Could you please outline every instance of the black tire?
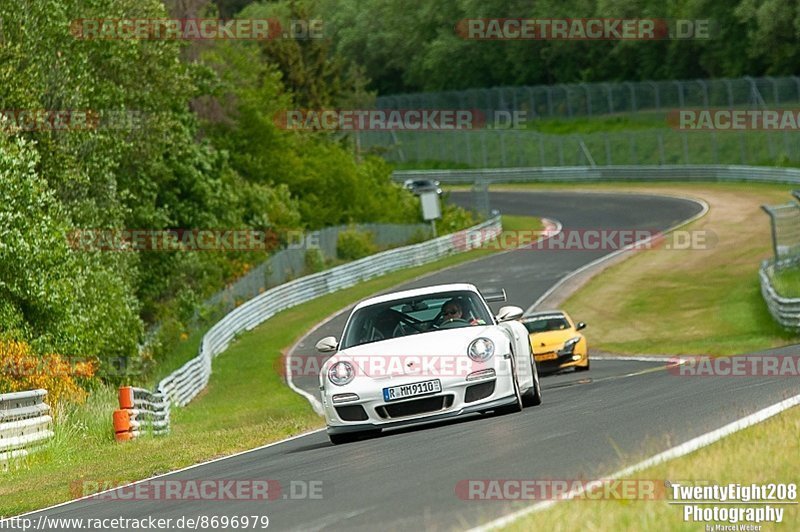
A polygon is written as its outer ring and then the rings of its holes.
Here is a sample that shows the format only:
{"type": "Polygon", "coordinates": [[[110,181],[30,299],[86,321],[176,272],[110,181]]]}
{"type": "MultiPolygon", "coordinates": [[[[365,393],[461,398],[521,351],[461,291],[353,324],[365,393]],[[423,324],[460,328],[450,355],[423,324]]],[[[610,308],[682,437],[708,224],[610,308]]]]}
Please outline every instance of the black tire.
{"type": "Polygon", "coordinates": [[[542,404],[542,397],[541,388],[538,376],[538,371],[535,364],[532,359],[531,365],[534,381],[532,388],[522,395],[522,403],[524,407],[534,406],[538,406],[542,404]]]}
{"type": "Polygon", "coordinates": [[[501,415],[515,413],[523,411],[523,400],[520,391],[518,383],[516,377],[512,377],[513,379],[513,383],[516,400],[514,403],[497,408],[495,412],[501,415]]]}

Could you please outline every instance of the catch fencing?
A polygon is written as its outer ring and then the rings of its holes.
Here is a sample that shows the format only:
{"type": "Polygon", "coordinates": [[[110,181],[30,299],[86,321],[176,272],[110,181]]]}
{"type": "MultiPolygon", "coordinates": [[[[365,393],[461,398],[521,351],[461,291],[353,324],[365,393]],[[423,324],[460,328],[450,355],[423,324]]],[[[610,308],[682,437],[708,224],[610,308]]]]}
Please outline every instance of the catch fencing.
{"type": "Polygon", "coordinates": [[[236,336],[255,327],[281,311],[321,296],[355,285],[360,282],[394,271],[427,263],[451,254],[479,246],[492,238],[502,230],[500,217],[497,216],[485,222],[455,234],[447,235],[421,243],[385,251],[325,271],[288,282],[264,292],[246,302],[228,314],[213,326],[202,338],[199,354],[180,368],[158,383],[157,392],[165,401],[183,407],[207,386],[212,370],[212,360],[226,349],[236,336]],[[480,239],[466,239],[467,234],[480,235],[480,239]]]}
{"type": "Polygon", "coordinates": [[[37,450],[49,439],[53,436],[50,407],[44,401],[47,391],[42,388],[37,390],[0,394],[0,469],[6,469],[10,461],[23,457],[37,450]]]}
{"type": "Polygon", "coordinates": [[[349,226],[334,226],[303,234],[295,234],[293,242],[289,242],[285,248],[278,251],[229,286],[215,294],[203,303],[204,307],[224,314],[234,309],[237,305],[258,295],[268,288],[276,286],[303,275],[308,269],[308,253],[317,250],[324,260],[336,259],[338,238],[343,231],[353,230],[371,235],[373,243],[379,248],[386,248],[406,243],[414,239],[424,240],[430,237],[431,227],[427,224],[357,224],[349,226]]]}
{"type": "Polygon", "coordinates": [[[729,164],[746,165],[774,164],[778,160],[800,161],[800,130],[762,131],[688,131],[665,128],[638,129],[633,130],[562,135],[547,134],[521,129],[497,129],[466,131],[365,131],[359,133],[362,151],[379,154],[387,160],[399,165],[421,164],[460,168],[490,168],[572,166],[729,164]]]}
{"type": "Polygon", "coordinates": [[[376,99],[376,107],[380,109],[472,109],[481,111],[490,121],[499,111],[505,112],[524,111],[529,119],[546,118],[566,118],[649,111],[658,112],[669,109],[691,107],[725,107],[783,105],[800,102],[800,76],[778,77],[646,81],[614,83],[604,82],[488,88],[381,96],[376,99]]]}
{"type": "Polygon", "coordinates": [[[682,109],[776,109],[796,107],[800,100],[800,76],[751,78],[648,81],[616,83],[583,83],[518,87],[503,87],[383,96],[376,99],[376,107],[383,109],[479,110],[488,127],[476,130],[408,131],[359,131],[360,150],[379,154],[397,164],[432,163],[454,167],[491,168],[534,166],[662,165],[731,164],[751,165],[772,164],[779,159],[800,160],[800,139],[797,130],[765,131],[690,131],[679,129],[667,120],[667,111],[682,109]],[[549,134],[535,131],[537,119],[589,117],[605,115],[618,118],[623,114],[636,114],[643,112],[655,113],[652,117],[634,118],[619,131],[612,125],[603,127],[611,130],[574,134],[549,134]],[[515,124],[511,117],[516,112],[523,124],[515,124]]]}

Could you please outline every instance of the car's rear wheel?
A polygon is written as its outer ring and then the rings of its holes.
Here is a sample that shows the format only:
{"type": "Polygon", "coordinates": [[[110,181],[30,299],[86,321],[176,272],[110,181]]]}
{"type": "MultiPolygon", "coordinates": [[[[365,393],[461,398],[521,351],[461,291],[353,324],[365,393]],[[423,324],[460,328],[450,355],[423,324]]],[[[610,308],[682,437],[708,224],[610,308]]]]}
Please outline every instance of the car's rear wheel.
{"type": "Polygon", "coordinates": [[[533,376],[533,384],[532,388],[522,395],[522,403],[524,407],[533,406],[539,406],[542,402],[542,396],[538,373],[535,363],[532,358],[531,363],[531,368],[533,376]]]}

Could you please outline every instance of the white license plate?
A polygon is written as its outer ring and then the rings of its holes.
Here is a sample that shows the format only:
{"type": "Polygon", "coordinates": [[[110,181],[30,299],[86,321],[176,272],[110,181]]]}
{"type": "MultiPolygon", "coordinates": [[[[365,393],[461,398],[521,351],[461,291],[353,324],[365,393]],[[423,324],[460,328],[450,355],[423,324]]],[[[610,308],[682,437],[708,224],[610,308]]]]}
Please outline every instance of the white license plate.
{"type": "Polygon", "coordinates": [[[440,379],[433,380],[385,388],[383,390],[383,396],[385,402],[411,397],[436,393],[442,391],[440,379]]]}

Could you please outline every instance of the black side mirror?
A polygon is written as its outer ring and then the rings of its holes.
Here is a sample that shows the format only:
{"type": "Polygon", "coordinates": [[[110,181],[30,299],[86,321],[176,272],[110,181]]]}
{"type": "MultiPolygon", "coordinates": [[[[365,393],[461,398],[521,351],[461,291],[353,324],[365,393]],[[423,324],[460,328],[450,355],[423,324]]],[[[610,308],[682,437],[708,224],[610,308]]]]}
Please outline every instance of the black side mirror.
{"type": "Polygon", "coordinates": [[[584,329],[586,327],[586,323],[584,322],[578,322],[576,326],[576,331],[584,329]]]}

